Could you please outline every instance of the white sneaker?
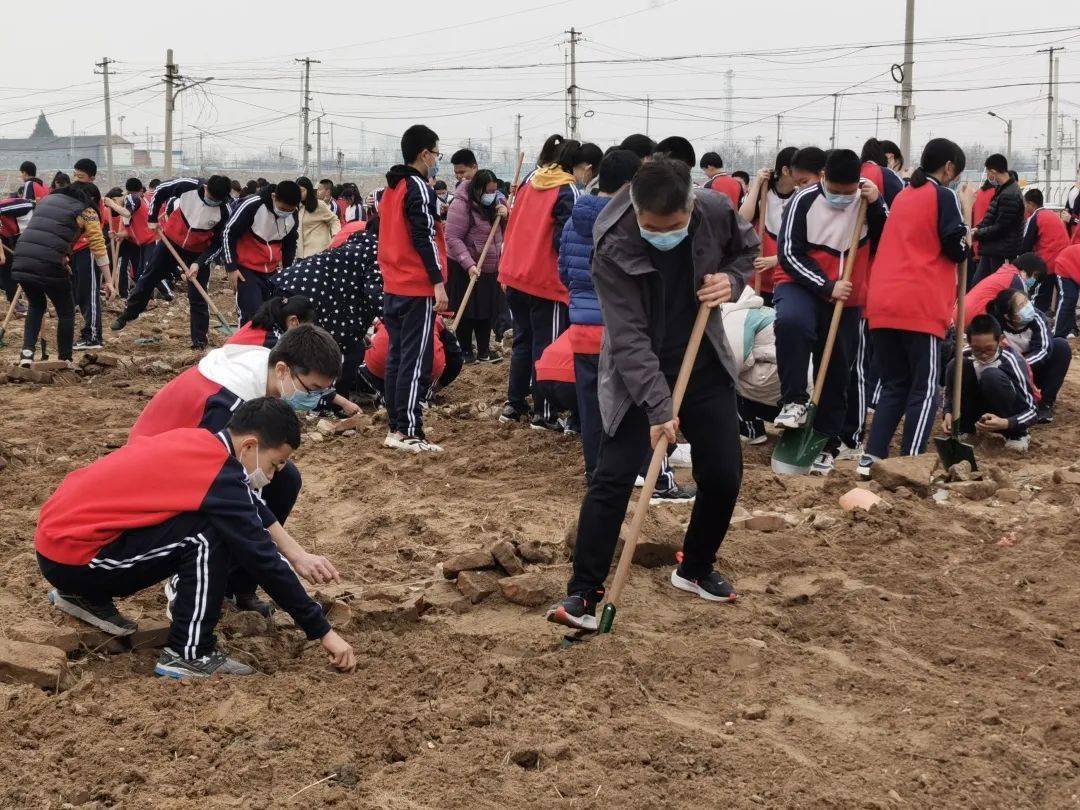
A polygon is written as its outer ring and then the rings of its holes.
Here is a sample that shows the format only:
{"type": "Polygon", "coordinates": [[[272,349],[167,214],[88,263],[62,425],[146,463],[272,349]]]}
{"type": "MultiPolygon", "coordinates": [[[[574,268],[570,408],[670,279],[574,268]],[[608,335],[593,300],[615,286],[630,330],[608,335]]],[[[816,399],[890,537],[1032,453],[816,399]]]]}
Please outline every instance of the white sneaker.
{"type": "Polygon", "coordinates": [[[774,420],[774,424],[778,427],[788,428],[792,429],[801,427],[805,424],[807,416],[807,406],[802,403],[787,403],[774,420]]]}
{"type": "Polygon", "coordinates": [[[639,475],[635,478],[634,488],[641,488],[644,486],[645,480],[643,476],[639,475]]]}
{"type": "Polygon", "coordinates": [[[810,470],[810,474],[822,475],[824,476],[830,474],[835,468],[835,460],[831,453],[826,452],[822,452],[813,463],[810,470]]]}
{"type": "Polygon", "coordinates": [[[857,473],[864,478],[871,478],[873,464],[882,459],[864,453],[858,460],[857,473]]]}
{"type": "MultiPolygon", "coordinates": [[[[692,468],[691,451],[689,443],[680,443],[669,457],[669,466],[673,468],[692,468]]],[[[639,486],[644,483],[643,480],[639,486]]]]}
{"type": "Polygon", "coordinates": [[[383,445],[385,447],[396,449],[402,449],[403,438],[401,434],[397,433],[388,433],[384,440],[383,445]]]}
{"type": "Polygon", "coordinates": [[[1004,445],[1006,449],[1018,453],[1026,453],[1029,448],[1029,435],[1025,435],[1016,439],[1006,439],[1004,445]]]}
{"type": "Polygon", "coordinates": [[[443,452],[443,447],[418,437],[408,437],[401,440],[398,449],[418,454],[427,452],[432,453],[439,453],[443,452]]]}
{"type": "Polygon", "coordinates": [[[835,458],[837,461],[850,460],[859,460],[864,453],[864,447],[861,442],[854,447],[848,447],[845,443],[841,442],[839,450],[835,458]]]}

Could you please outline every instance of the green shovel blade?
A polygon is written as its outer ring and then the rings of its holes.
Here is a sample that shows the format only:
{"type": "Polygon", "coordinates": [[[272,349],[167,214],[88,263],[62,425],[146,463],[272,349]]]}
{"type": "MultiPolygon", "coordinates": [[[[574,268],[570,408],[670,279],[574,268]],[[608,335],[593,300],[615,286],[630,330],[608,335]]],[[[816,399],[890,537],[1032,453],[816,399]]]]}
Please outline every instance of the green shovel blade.
{"type": "Polygon", "coordinates": [[[940,459],[945,470],[962,461],[968,461],[973,471],[978,469],[975,457],[973,445],[961,441],[956,435],[945,437],[934,437],[935,446],[940,459]]]}
{"type": "Polygon", "coordinates": [[[802,427],[785,430],[776,445],[770,461],[774,473],[785,475],[804,475],[809,472],[815,460],[822,451],[829,438],[814,430],[813,425],[816,414],[817,406],[812,403],[807,406],[806,420],[802,427]]]}

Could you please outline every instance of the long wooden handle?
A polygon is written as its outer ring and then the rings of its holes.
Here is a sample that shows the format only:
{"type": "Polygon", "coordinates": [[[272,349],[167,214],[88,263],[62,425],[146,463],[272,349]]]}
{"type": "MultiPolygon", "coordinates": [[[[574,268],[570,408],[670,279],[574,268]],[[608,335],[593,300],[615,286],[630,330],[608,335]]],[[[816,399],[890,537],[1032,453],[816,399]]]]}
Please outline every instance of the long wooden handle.
{"type": "Polygon", "coordinates": [[[956,337],[953,383],[952,412],[952,435],[958,435],[962,401],[961,392],[963,372],[963,352],[965,337],[965,313],[967,257],[958,265],[957,274],[956,337]]]}
{"type": "MultiPolygon", "coordinates": [[[[223,326],[231,327],[197,279],[193,277],[188,280],[195,288],[200,295],[206,302],[210,309],[223,326]]],[[[158,236],[159,240],[164,244],[173,256],[178,266],[182,273],[186,277],[188,270],[179,254],[168,238],[164,234],[159,231],[158,236]]]]}
{"type": "Polygon", "coordinates": [[[511,193],[509,198],[507,207],[511,208],[515,200],[525,155],[524,151],[519,153],[519,160],[515,172],[514,180],[510,188],[511,193]]]}
{"type": "MultiPolygon", "coordinates": [[[[451,326],[452,331],[456,332],[464,312],[473,292],[473,291],[479,276],[471,277],[463,298],[458,307],[457,312],[451,326]]],[[[501,217],[497,216],[495,220],[492,224],[488,235],[479,257],[474,265],[483,273],[483,264],[490,246],[500,225],[501,217]]]]}
{"type": "MultiPolygon", "coordinates": [[[[763,255],[764,247],[763,237],[765,230],[765,223],[768,207],[768,182],[764,182],[759,196],[757,233],[761,246],[761,253],[758,255],[763,255]]],[[[761,276],[764,270],[755,270],[753,278],[753,286],[755,294],[759,294],[761,290],[761,276]]]]}
{"type": "MultiPolygon", "coordinates": [[[[819,403],[828,367],[834,347],[845,302],[838,299],[835,304],[828,334],[817,375],[811,401],[815,406],[819,403]]],[[[862,228],[865,222],[867,205],[865,198],[860,197],[859,207],[845,263],[842,281],[849,281],[853,273],[858,251],[862,228]]]]}
{"type": "MultiPolygon", "coordinates": [[[[628,576],[636,546],[659,474],[668,449],[666,440],[660,440],[654,448],[648,470],[636,504],[634,513],[608,597],[610,603],[617,604],[628,576]]],[[[688,383],[712,309],[702,302],[699,307],[696,319],[680,367],[672,397],[673,415],[678,416],[688,383]]]]}
{"type": "Polygon", "coordinates": [[[20,284],[18,285],[15,294],[12,299],[3,322],[2,326],[0,326],[0,335],[4,334],[20,300],[23,294],[23,290],[20,284]]]}

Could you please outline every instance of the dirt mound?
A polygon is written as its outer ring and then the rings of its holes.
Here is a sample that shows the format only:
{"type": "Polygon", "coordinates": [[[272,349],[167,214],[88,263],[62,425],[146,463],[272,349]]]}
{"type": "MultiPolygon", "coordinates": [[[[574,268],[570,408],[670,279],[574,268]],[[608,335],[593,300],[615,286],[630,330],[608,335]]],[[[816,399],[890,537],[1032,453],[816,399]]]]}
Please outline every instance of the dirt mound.
{"type": "MultiPolygon", "coordinates": [[[[150,677],[155,650],[138,647],[113,652],[83,643],[70,656],[71,689],[57,693],[30,685],[0,684],[0,805],[13,807],[110,806],[230,807],[331,806],[396,808],[713,807],[1071,806],[1080,787],[1080,619],[1077,486],[1063,473],[1079,450],[1076,372],[1065,386],[1054,426],[1037,430],[1029,458],[1006,457],[998,444],[983,443],[976,452],[1008,474],[1017,502],[950,496],[943,502],[878,488],[891,509],[845,515],[836,499],[857,482],[848,463],[828,481],[776,477],[768,468],[769,446],[746,449],[742,507],[783,512],[794,524],[774,531],[732,530],[718,562],[741,589],[737,605],[716,607],[670,588],[668,559],[634,569],[615,633],[566,650],[540,607],[515,605],[491,589],[474,605],[438,567],[454,554],[507,540],[548,601],[559,597],[569,569],[564,539],[577,518],[584,485],[580,452],[574,439],[498,424],[506,365],[469,367],[429,414],[431,436],[448,452],[420,459],[381,448],[382,423],[362,419],[355,435],[305,442],[298,455],[306,484],[289,527],[301,542],[334,558],[354,590],[327,597],[361,661],[357,675],[339,677],[287,621],[225,620],[221,638],[230,651],[262,673],[251,678],[179,684],[150,677]]],[[[31,547],[37,509],[65,474],[119,445],[147,397],[198,356],[188,350],[186,304],[178,298],[110,336],[106,352],[129,359],[64,385],[17,382],[0,385],[5,415],[0,442],[0,636],[19,621],[57,622],[46,602],[31,547]]],[[[649,519],[646,534],[676,547],[690,508],[668,506],[649,519]]],[[[133,618],[160,618],[165,600],[156,588],[122,605],[133,618]]]]}

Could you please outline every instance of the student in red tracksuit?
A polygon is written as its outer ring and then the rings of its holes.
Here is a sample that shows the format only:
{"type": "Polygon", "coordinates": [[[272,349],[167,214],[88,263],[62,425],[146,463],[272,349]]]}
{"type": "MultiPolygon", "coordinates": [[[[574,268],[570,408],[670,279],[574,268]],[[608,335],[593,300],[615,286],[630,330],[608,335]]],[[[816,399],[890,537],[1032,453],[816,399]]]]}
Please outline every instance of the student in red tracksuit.
{"type": "Polygon", "coordinates": [[[252,490],[274,477],[300,443],[300,423],[291,409],[279,400],[260,398],[241,405],[227,428],[215,433],[186,427],[132,443],[67,476],[42,508],[33,540],[41,573],[54,587],[48,598],[57,608],[113,635],[128,636],[139,626],[122,615],[113,602],[171,578],[176,582],[168,641],[154,668],[155,674],[180,679],[223,674],[249,675],[255,669],[228,658],[217,646],[214,632],[233,565],[267,590],[311,640],[320,639],[334,667],[349,671],[356,665],[353,649],[330,628],[321,608],[307,593],[272,541],[260,519],[258,495],[252,490]]]}
{"type": "Polygon", "coordinates": [[[546,348],[535,364],[536,386],[557,413],[568,413],[568,417],[564,423],[564,431],[569,434],[580,434],[580,423],[575,379],[573,333],[576,327],[572,325],[554,342],[546,348]]]}
{"type": "Polygon", "coordinates": [[[791,166],[792,159],[799,150],[795,147],[786,147],[777,154],[773,170],[763,169],[758,172],[739,211],[743,218],[752,222],[761,235],[762,255],[754,261],[756,277],[754,286],[762,297],[766,306],[772,306],[774,286],[774,271],[778,264],[777,251],[777,237],[784,208],[797,189],[791,166]],[[767,184],[765,212],[765,223],[759,222],[762,184],[767,184]]]}
{"type": "MultiPolygon", "coordinates": [[[[223,228],[229,216],[228,205],[231,186],[229,178],[215,174],[205,181],[188,177],[177,178],[158,185],[148,206],[146,225],[151,233],[160,230],[161,236],[169,240],[187,267],[187,277],[197,279],[206,290],[210,277],[210,261],[221,248],[223,228]],[[166,218],[163,226],[158,227],[163,214],[166,218]]],[[[158,244],[149,250],[144,268],[128,298],[126,307],[111,327],[115,332],[121,330],[144,312],[156,288],[162,288],[178,269],[176,260],[165,244],[158,244]]],[[[209,325],[209,308],[193,286],[189,283],[190,329],[191,344],[194,349],[206,348],[209,325]]]]}
{"type": "Polygon", "coordinates": [[[242,200],[230,216],[222,232],[222,262],[229,274],[230,283],[235,293],[240,326],[246,323],[264,302],[274,295],[273,281],[279,269],[291,265],[296,256],[298,237],[298,208],[301,202],[301,190],[297,183],[285,179],[271,189],[242,200]]]}
{"type": "Polygon", "coordinates": [[[36,164],[31,161],[24,161],[20,166],[20,178],[22,185],[18,193],[25,199],[34,202],[39,201],[49,194],[50,190],[38,176],[36,164]]]}
{"type": "MultiPolygon", "coordinates": [[[[122,207],[114,207],[122,220],[122,227],[117,234],[123,237],[118,250],[118,272],[121,286],[121,295],[126,297],[128,287],[134,288],[143,272],[157,236],[149,224],[150,207],[145,196],[145,188],[138,177],[130,177],[125,184],[126,195],[123,199],[122,207]]],[[[159,288],[167,298],[172,292],[163,281],[159,288]]]]}
{"type": "Polygon", "coordinates": [[[34,201],[17,196],[11,196],[0,200],[0,236],[4,249],[4,259],[0,266],[0,284],[9,302],[14,299],[17,286],[12,280],[10,275],[16,246],[20,235],[30,221],[35,207],[34,201]]]}
{"type": "MultiPolygon", "coordinates": [[[[209,352],[198,364],[179,375],[159,390],[141,412],[129,434],[130,443],[177,428],[201,428],[215,433],[227,425],[232,413],[246,401],[265,396],[282,398],[298,411],[307,413],[328,393],[341,368],[340,348],[329,334],[314,325],[301,325],[287,332],[270,351],[260,346],[229,345],[209,352]]],[[[302,484],[300,473],[292,462],[287,462],[260,494],[264,523],[281,552],[300,575],[317,584],[336,572],[325,558],[307,553],[283,527],[298,497],[302,484]]],[[[269,608],[255,597],[254,585],[239,578],[231,585],[230,592],[244,609],[266,612],[269,608]]]]}
{"type": "Polygon", "coordinates": [[[1054,318],[1053,333],[1054,337],[1071,338],[1077,335],[1076,314],[1077,303],[1080,296],[1080,242],[1073,242],[1058,254],[1055,265],[1058,293],[1057,309],[1054,318]]]}
{"type": "Polygon", "coordinates": [[[441,154],[438,150],[438,135],[428,127],[418,124],[406,130],[400,143],[404,164],[393,166],[387,174],[387,185],[379,201],[378,262],[382,272],[384,289],[383,318],[389,337],[385,379],[385,399],[388,418],[388,432],[383,446],[412,453],[441,452],[442,447],[426,440],[423,428],[422,401],[431,384],[436,313],[446,311],[448,304],[445,282],[447,278],[445,226],[439,215],[439,202],[429,182],[435,178],[441,154]]]}
{"type": "MultiPolygon", "coordinates": [[[[464,364],[463,351],[453,331],[446,327],[441,317],[436,317],[434,349],[431,371],[431,385],[423,394],[423,402],[429,402],[435,393],[446,388],[457,378],[464,364]]],[[[359,375],[360,389],[379,399],[384,397],[387,360],[389,349],[389,337],[383,321],[376,321],[370,345],[364,353],[359,375]]]]}
{"type": "Polygon", "coordinates": [[[1024,204],[1027,217],[1022,236],[1020,253],[1034,252],[1042,258],[1047,267],[1047,277],[1029,295],[1036,308],[1045,313],[1049,313],[1052,303],[1053,291],[1056,285],[1055,268],[1057,257],[1069,243],[1069,235],[1065,224],[1058,213],[1044,208],[1044,198],[1041,189],[1028,189],[1024,195],[1024,204]]]}
{"type": "Polygon", "coordinates": [[[1014,261],[1002,264],[998,269],[980,281],[965,295],[965,326],[969,324],[975,316],[986,313],[989,305],[1002,290],[1011,289],[1027,294],[1045,279],[1048,269],[1045,263],[1036,253],[1020,254],[1014,261]]]}
{"type": "Polygon", "coordinates": [[[734,208],[738,210],[743,202],[744,190],[739,181],[724,171],[722,158],[717,152],[708,152],[702,156],[699,166],[709,178],[703,187],[727,195],[734,208]]]}
{"type": "Polygon", "coordinates": [[[961,176],[967,159],[959,146],[943,137],[929,140],[908,186],[894,200],[874,260],[867,295],[866,316],[881,377],[882,389],[865,452],[859,460],[859,473],[868,477],[873,463],[887,456],[890,442],[902,417],[904,421],[901,455],[916,455],[926,451],[938,406],[938,379],[941,368],[941,346],[955,313],[957,264],[966,257],[967,214],[973,201],[973,192],[966,188],[963,206],[949,186],[961,176]]]}
{"type": "Polygon", "coordinates": [[[780,262],[775,274],[776,288],[774,293],[776,349],[781,386],[780,413],[773,422],[779,427],[796,428],[804,424],[808,413],[807,367],[820,361],[836,301],[844,302],[843,314],[813,428],[828,437],[827,445],[811,468],[813,473],[826,474],[832,472],[846,410],[847,383],[858,340],[858,325],[866,290],[866,279],[872,245],[877,243],[888,212],[875,184],[861,179],[859,157],[852,150],[833,150],[826,160],[823,180],[798,192],[789,202],[783,214],[778,243],[780,262]],[[844,261],[849,250],[861,196],[867,200],[867,211],[851,281],[841,281],[844,261]]]}
{"type": "MultiPolygon", "coordinates": [[[[519,189],[504,236],[504,250],[499,267],[499,281],[506,290],[506,297],[513,319],[513,345],[510,362],[507,401],[499,420],[505,423],[520,421],[529,417],[527,397],[534,380],[534,364],[543,352],[568,326],[568,291],[559,278],[557,262],[562,233],[579,194],[573,170],[581,161],[581,145],[575,139],[560,142],[553,160],[537,169],[519,189]]],[[[539,392],[532,388],[533,412],[530,425],[536,429],[561,430],[554,411],[539,392]]]]}

